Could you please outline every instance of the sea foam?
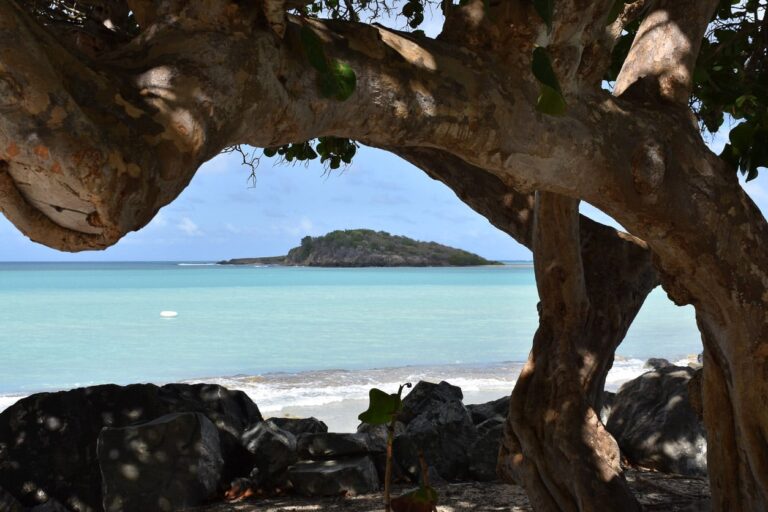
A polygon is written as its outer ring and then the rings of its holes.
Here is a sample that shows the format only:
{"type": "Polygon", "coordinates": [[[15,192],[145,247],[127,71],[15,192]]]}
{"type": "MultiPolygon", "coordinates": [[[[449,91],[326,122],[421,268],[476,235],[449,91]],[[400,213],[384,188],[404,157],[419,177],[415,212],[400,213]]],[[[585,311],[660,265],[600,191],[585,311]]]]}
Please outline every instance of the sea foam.
{"type": "MultiPolygon", "coordinates": [[[[483,365],[457,364],[453,365],[415,366],[361,370],[348,370],[334,369],[291,373],[283,372],[251,376],[243,375],[202,378],[183,381],[189,383],[211,383],[245,392],[259,407],[264,414],[271,415],[287,408],[300,407],[317,407],[352,400],[366,400],[370,389],[375,386],[388,392],[395,392],[400,384],[408,382],[414,384],[421,380],[439,382],[444,380],[461,388],[465,394],[465,402],[472,403],[471,397],[504,396],[510,393],[523,366],[522,362],[505,362],[483,365]]],[[[615,391],[624,383],[648,371],[641,359],[617,359],[606,380],[606,390],[615,391]]],[[[0,395],[0,410],[4,410],[26,395],[0,395]]]]}

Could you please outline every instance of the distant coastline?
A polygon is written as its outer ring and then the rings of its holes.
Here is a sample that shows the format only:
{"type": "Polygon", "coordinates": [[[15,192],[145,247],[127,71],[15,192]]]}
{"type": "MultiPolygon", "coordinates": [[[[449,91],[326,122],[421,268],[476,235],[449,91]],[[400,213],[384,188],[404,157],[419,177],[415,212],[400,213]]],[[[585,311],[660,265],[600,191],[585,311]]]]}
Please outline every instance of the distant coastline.
{"type": "Polygon", "coordinates": [[[385,232],[364,229],[334,231],[319,237],[306,237],[301,240],[301,245],[292,249],[284,256],[241,258],[219,261],[220,265],[272,265],[328,267],[455,267],[503,265],[501,262],[488,260],[474,253],[432,242],[423,242],[385,232]]]}

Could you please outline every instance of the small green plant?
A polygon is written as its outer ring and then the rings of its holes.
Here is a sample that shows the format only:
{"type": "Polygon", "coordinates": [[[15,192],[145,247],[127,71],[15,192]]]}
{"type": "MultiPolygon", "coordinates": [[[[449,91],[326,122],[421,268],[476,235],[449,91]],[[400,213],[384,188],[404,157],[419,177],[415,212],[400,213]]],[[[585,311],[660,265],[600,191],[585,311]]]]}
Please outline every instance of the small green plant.
{"type": "Polygon", "coordinates": [[[399,386],[398,392],[390,394],[376,388],[372,388],[369,393],[369,406],[367,410],[359,415],[358,419],[362,422],[371,425],[386,425],[387,431],[386,462],[384,484],[384,496],[385,512],[431,512],[436,511],[437,493],[429,484],[427,468],[423,453],[419,450],[419,460],[421,467],[422,478],[420,487],[394,499],[391,498],[391,487],[393,455],[393,446],[395,426],[402,409],[402,392],[405,387],[413,387],[409,382],[399,386]]]}

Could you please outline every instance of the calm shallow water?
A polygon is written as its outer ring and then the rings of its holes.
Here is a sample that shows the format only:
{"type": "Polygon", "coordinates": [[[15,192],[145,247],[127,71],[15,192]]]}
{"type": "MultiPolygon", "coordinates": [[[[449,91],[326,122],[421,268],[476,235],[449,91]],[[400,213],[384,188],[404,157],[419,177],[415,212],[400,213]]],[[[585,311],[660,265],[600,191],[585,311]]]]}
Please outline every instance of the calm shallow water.
{"type": "MultiPolygon", "coordinates": [[[[300,372],[323,370],[355,370],[356,380],[365,383],[373,374],[365,369],[419,366],[421,370],[441,367],[443,373],[461,375],[467,386],[488,376],[494,363],[525,361],[537,322],[537,297],[532,268],[528,265],[468,268],[339,269],[181,265],[174,263],[0,263],[0,394],[11,395],[109,382],[121,383],[260,375],[282,388],[300,372]],[[178,318],[161,319],[162,310],[178,311],[178,318]]],[[[649,298],[618,353],[627,358],[665,357],[673,359],[701,351],[692,309],[674,307],[658,289],[649,298]]],[[[345,390],[350,384],[335,386],[345,390]]]]}

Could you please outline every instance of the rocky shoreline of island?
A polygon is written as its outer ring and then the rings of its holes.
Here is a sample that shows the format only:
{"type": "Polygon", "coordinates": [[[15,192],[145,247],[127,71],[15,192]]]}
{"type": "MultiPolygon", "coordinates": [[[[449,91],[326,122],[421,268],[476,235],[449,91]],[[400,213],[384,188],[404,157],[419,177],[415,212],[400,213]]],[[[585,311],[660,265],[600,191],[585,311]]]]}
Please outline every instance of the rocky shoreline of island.
{"type": "Polygon", "coordinates": [[[284,256],[240,258],[218,261],[219,265],[249,265],[268,266],[272,265],[291,266],[340,267],[455,267],[501,265],[502,263],[485,259],[474,253],[432,242],[422,242],[402,236],[392,235],[386,232],[363,229],[339,230],[318,237],[304,237],[299,246],[292,249],[284,256]]]}

